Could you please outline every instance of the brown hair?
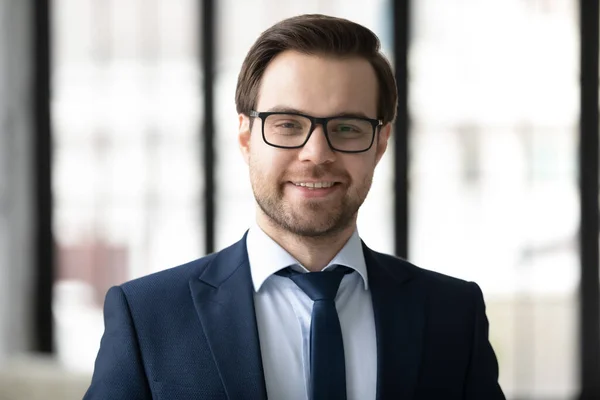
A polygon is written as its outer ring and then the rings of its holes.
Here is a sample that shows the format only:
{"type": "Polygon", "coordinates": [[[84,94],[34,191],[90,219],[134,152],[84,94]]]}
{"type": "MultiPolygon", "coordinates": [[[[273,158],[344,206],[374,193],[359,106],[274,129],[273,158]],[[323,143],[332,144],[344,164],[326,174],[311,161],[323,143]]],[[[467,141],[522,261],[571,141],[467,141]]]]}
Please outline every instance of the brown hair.
{"type": "Polygon", "coordinates": [[[270,61],[283,51],[292,50],[307,54],[321,54],[339,57],[360,57],[368,60],[374,69],[379,83],[378,94],[377,117],[383,120],[384,124],[393,121],[396,115],[397,101],[397,91],[395,79],[390,64],[380,51],[381,46],[378,38],[372,31],[365,27],[345,19],[315,14],[309,14],[286,19],[276,24],[261,34],[249,51],[242,65],[237,84],[235,101],[237,113],[247,115],[255,108],[262,76],[270,61]]]}

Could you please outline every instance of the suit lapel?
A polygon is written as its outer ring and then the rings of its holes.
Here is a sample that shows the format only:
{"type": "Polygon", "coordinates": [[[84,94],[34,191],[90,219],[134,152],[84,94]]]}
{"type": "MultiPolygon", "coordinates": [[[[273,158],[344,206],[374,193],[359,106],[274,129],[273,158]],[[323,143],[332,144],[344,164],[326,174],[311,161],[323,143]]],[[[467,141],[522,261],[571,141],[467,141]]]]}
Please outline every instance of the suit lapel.
{"type": "Polygon", "coordinates": [[[369,249],[363,243],[363,248],[368,271],[368,276],[372,297],[376,330],[377,350],[377,399],[400,398],[406,400],[413,399],[420,367],[423,342],[423,332],[425,320],[425,300],[423,292],[418,290],[418,286],[412,279],[412,272],[397,259],[392,259],[387,256],[381,256],[369,249]]]}
{"type": "Polygon", "coordinates": [[[218,253],[199,278],[190,281],[190,287],[196,310],[229,399],[266,399],[266,392],[260,347],[254,308],[253,289],[246,249],[246,235],[241,241],[218,253]]]}

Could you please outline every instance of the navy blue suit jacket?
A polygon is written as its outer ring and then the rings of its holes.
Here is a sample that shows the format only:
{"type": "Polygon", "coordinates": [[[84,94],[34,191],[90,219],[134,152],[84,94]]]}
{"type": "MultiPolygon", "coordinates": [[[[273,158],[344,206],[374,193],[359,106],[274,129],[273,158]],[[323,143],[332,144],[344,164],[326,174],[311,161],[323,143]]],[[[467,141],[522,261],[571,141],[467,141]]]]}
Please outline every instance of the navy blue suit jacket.
{"type": "MultiPolygon", "coordinates": [[[[104,308],[105,328],[91,384],[84,398],[88,400],[185,399],[263,399],[267,398],[253,299],[253,290],[245,239],[221,251],[184,265],[147,276],[110,289],[107,294],[104,308]]],[[[488,325],[482,293],[477,285],[419,268],[400,259],[373,251],[363,244],[374,311],[377,347],[377,399],[477,399],[488,400],[505,399],[498,384],[498,363],[488,339],[488,325]]]]}

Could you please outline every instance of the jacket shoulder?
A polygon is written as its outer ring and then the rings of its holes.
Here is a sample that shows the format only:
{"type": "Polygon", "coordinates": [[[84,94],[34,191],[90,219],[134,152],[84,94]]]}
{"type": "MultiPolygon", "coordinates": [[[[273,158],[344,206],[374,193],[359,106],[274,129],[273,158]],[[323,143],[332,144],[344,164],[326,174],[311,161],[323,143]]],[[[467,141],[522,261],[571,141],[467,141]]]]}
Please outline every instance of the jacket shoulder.
{"type": "Polygon", "coordinates": [[[193,279],[198,279],[217,257],[229,257],[234,253],[239,253],[244,240],[244,238],[236,243],[222,250],[207,255],[187,263],[160,271],[123,283],[120,286],[128,298],[136,297],[137,298],[142,297],[151,299],[163,295],[172,298],[174,293],[188,293],[189,281],[193,279]]]}
{"type": "Polygon", "coordinates": [[[410,279],[428,291],[437,291],[441,294],[446,293],[454,293],[458,292],[467,293],[471,296],[474,286],[478,288],[477,284],[463,279],[438,272],[419,267],[406,260],[396,256],[377,252],[373,252],[373,255],[381,265],[385,265],[390,269],[400,269],[404,270],[404,274],[410,277],[410,279]]]}
{"type": "Polygon", "coordinates": [[[214,253],[200,258],[178,266],[170,268],[147,275],[131,280],[120,285],[123,290],[126,294],[143,290],[155,290],[161,287],[169,287],[180,284],[187,284],[190,279],[201,275],[203,271],[210,263],[218,253],[214,253]]]}

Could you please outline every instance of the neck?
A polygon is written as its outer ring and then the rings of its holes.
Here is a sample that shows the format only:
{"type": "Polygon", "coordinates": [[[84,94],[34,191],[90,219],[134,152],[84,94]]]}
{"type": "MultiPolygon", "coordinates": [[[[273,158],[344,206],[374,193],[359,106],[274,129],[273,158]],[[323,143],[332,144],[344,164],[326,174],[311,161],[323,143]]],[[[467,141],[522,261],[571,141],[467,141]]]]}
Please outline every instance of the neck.
{"type": "Polygon", "coordinates": [[[320,271],[328,265],[328,264],[344,246],[353,234],[356,228],[356,219],[346,228],[330,235],[317,237],[308,237],[297,235],[286,230],[274,223],[260,211],[257,216],[257,225],[270,237],[297,260],[307,269],[312,272],[320,271]]]}

